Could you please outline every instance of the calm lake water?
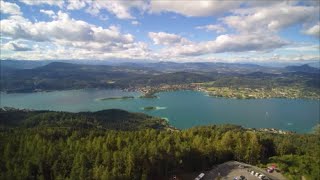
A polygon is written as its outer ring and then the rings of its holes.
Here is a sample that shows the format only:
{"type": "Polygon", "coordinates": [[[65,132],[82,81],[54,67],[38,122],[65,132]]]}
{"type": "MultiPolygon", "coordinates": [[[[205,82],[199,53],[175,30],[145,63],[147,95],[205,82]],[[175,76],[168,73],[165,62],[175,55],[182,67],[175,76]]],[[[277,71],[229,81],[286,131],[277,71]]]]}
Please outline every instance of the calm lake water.
{"type": "Polygon", "coordinates": [[[96,111],[105,109],[116,108],[122,109],[134,112],[143,112],[151,115],[168,118],[171,125],[180,128],[188,128],[199,125],[218,124],[223,124],[228,123],[240,125],[245,127],[262,128],[275,128],[303,133],[310,132],[313,127],[319,122],[319,108],[320,104],[318,100],[265,99],[243,100],[220,98],[210,97],[201,92],[189,91],[162,92],[157,94],[160,98],[152,99],[139,99],[140,93],[134,92],[124,92],[120,90],[109,90],[87,89],[85,90],[75,90],[33,93],[23,93],[11,94],[1,93],[0,103],[1,107],[7,106],[11,107],[41,110],[70,111],[70,112],[89,111],[96,111]],[[102,101],[98,98],[115,97],[119,96],[134,96],[134,99],[116,100],[108,100],[102,101]],[[142,110],[147,106],[157,106],[158,110],[142,110]]]}

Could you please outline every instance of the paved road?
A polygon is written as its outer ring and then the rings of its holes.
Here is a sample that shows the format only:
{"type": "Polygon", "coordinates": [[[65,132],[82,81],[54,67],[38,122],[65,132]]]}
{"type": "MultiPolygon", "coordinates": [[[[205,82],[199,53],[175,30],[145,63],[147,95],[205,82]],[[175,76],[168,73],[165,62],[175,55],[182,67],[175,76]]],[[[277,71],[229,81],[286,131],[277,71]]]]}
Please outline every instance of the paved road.
{"type": "Polygon", "coordinates": [[[266,172],[266,171],[254,166],[247,164],[235,161],[230,161],[225,163],[224,163],[217,166],[213,169],[211,171],[207,172],[203,179],[204,180],[212,180],[216,179],[219,175],[223,178],[220,179],[232,179],[235,177],[242,175],[246,177],[246,179],[251,180],[258,180],[260,179],[255,176],[252,175],[246,170],[251,169],[255,171],[255,172],[262,173],[271,179],[276,180],[285,180],[285,179],[281,174],[277,173],[277,174],[272,173],[272,174],[266,172]],[[239,168],[239,165],[241,165],[245,167],[246,168],[239,168]]]}

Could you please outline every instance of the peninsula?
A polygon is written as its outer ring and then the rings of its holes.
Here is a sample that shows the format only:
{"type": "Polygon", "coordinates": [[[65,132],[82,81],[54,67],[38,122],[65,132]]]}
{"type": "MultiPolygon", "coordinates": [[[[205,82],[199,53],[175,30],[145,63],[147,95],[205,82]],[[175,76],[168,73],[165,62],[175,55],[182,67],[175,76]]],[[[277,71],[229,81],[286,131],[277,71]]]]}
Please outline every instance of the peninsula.
{"type": "Polygon", "coordinates": [[[134,99],[134,96],[122,96],[118,97],[110,97],[102,98],[98,99],[101,101],[110,100],[123,100],[130,99],[134,99]]]}
{"type": "Polygon", "coordinates": [[[158,108],[153,106],[152,106],[148,106],[143,108],[145,110],[149,110],[147,111],[152,110],[156,110],[158,108]]]}

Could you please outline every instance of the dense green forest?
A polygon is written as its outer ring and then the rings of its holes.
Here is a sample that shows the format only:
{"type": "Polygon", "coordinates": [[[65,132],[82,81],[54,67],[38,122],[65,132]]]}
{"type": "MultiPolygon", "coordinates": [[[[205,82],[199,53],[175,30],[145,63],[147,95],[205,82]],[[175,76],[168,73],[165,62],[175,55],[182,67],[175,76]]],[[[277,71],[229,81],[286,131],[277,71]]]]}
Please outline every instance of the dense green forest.
{"type": "Polygon", "coordinates": [[[199,127],[183,130],[177,130],[170,128],[160,119],[141,114],[137,114],[119,110],[109,110],[92,113],[75,113],[40,111],[22,111],[14,110],[0,110],[1,127],[0,138],[0,179],[167,179],[170,175],[209,169],[216,164],[231,160],[237,160],[256,165],[274,162],[278,164],[284,174],[291,179],[299,179],[302,175],[308,179],[319,179],[320,167],[319,159],[320,155],[319,129],[313,134],[293,134],[285,135],[257,132],[233,125],[216,125],[199,127]],[[126,126],[120,125],[125,122],[126,126]]]}
{"type": "Polygon", "coordinates": [[[12,108],[8,108],[4,107],[6,108],[0,110],[0,128],[6,129],[12,127],[28,128],[43,127],[68,128],[73,128],[90,129],[90,128],[106,130],[108,129],[117,130],[136,130],[148,128],[159,129],[163,129],[170,128],[167,121],[163,119],[151,116],[141,113],[131,113],[123,110],[115,109],[111,109],[94,112],[86,112],[74,113],[66,112],[44,111],[38,111],[20,110],[12,108]]]}

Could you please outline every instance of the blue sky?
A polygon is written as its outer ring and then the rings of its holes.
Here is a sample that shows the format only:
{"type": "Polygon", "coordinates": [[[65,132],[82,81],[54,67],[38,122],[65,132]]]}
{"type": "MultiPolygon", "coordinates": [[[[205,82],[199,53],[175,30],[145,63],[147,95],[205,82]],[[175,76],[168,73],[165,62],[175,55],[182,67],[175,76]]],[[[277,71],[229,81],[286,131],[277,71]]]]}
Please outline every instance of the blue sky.
{"type": "Polygon", "coordinates": [[[179,0],[175,1],[157,0],[136,1],[104,0],[100,1],[86,0],[21,0],[17,1],[1,0],[1,59],[39,60],[80,59],[132,61],[170,61],[183,62],[188,61],[197,62],[201,61],[220,62],[306,62],[319,60],[319,39],[320,35],[319,10],[319,1],[313,0],[285,0],[262,1],[248,0],[209,1],[179,0]]]}

